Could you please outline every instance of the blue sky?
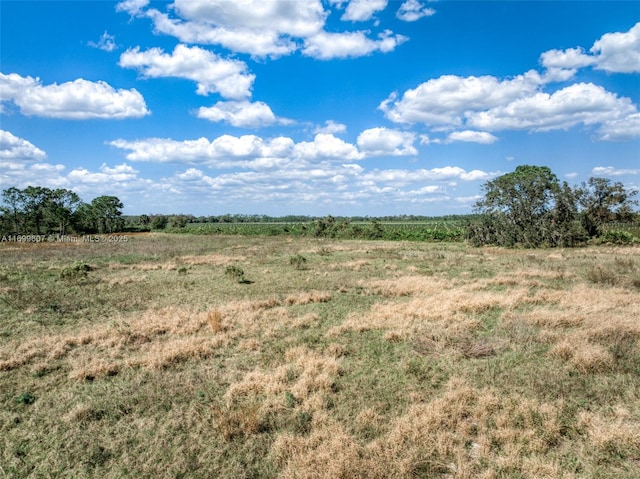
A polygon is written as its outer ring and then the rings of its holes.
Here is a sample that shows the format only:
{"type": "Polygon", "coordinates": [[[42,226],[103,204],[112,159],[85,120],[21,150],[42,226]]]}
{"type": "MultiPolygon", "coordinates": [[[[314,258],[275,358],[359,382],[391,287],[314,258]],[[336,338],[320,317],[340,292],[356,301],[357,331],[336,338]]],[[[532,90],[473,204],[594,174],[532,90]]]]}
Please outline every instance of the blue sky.
{"type": "Polygon", "coordinates": [[[125,203],[125,213],[258,214],[358,215],[469,214],[486,181],[524,164],[548,165],[560,179],[576,185],[592,176],[606,177],[632,188],[640,187],[640,1],[572,1],[282,0],[68,1],[4,1],[0,1],[0,187],[36,185],[75,190],[86,201],[103,194],[118,196],[125,203]]]}

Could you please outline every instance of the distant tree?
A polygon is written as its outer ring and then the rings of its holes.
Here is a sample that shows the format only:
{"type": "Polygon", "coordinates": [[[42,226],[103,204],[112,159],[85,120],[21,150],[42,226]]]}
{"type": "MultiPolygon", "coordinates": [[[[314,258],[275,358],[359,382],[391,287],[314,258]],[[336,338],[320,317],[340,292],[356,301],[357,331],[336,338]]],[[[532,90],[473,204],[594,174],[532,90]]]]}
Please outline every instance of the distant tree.
{"type": "Polygon", "coordinates": [[[562,246],[573,244],[577,240],[575,199],[571,188],[565,183],[561,185],[556,176],[548,167],[523,165],[517,167],[515,171],[501,176],[489,181],[483,186],[484,198],[476,203],[476,212],[481,214],[480,221],[470,226],[469,235],[472,241],[477,244],[495,244],[507,246],[521,245],[525,247],[538,247],[543,245],[562,246]]]}
{"type": "Polygon", "coordinates": [[[24,220],[24,202],[25,198],[22,191],[15,187],[12,187],[2,191],[2,199],[5,206],[2,206],[3,216],[9,219],[12,224],[13,233],[17,233],[21,232],[21,224],[24,220]]]}
{"type": "Polygon", "coordinates": [[[139,222],[141,226],[146,227],[149,225],[151,220],[149,216],[145,214],[141,214],[139,218],[139,222]]]}
{"type": "Polygon", "coordinates": [[[66,232],[68,225],[71,223],[73,215],[82,202],[79,196],[73,191],[65,189],[58,189],[51,191],[48,206],[48,212],[51,219],[56,223],[59,234],[64,235],[66,232]]]}
{"type": "Polygon", "coordinates": [[[92,213],[97,223],[99,233],[110,233],[123,230],[124,225],[124,221],[122,217],[122,213],[123,203],[115,196],[100,196],[92,200],[91,205],[92,213]]]}
{"type": "Polygon", "coordinates": [[[94,214],[94,211],[91,205],[92,204],[82,203],[76,208],[76,210],[72,217],[72,222],[76,231],[84,233],[98,233],[98,224],[97,219],[94,214]]]}
{"type": "Polygon", "coordinates": [[[152,217],[151,222],[151,227],[156,230],[161,230],[165,229],[168,223],[168,219],[166,216],[162,215],[157,215],[152,217]]]}
{"type": "Polygon", "coordinates": [[[602,226],[611,222],[627,222],[632,220],[634,216],[633,208],[639,204],[633,198],[638,192],[634,190],[626,190],[620,182],[612,183],[609,179],[593,177],[586,183],[582,183],[576,192],[578,203],[581,209],[580,216],[583,226],[589,236],[594,237],[602,234],[602,226]]]}
{"type": "Polygon", "coordinates": [[[187,224],[188,220],[187,216],[183,215],[174,215],[171,219],[171,227],[174,228],[185,228],[187,224]]]}
{"type": "Polygon", "coordinates": [[[48,188],[37,186],[29,186],[22,191],[24,208],[26,218],[28,225],[29,231],[38,234],[42,234],[42,228],[45,217],[45,213],[47,209],[47,205],[51,198],[52,191],[48,188]]]}

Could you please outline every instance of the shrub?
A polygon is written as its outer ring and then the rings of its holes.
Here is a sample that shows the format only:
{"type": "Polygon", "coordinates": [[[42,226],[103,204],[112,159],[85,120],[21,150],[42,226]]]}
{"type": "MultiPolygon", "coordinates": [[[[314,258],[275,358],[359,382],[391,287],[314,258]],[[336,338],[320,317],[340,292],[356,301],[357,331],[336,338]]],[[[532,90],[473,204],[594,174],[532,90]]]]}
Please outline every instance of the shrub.
{"type": "Polygon", "coordinates": [[[598,238],[597,243],[608,243],[618,245],[627,245],[636,243],[640,241],[639,239],[629,232],[625,231],[617,230],[611,230],[606,232],[598,238]]]}
{"type": "Polygon", "coordinates": [[[244,275],[244,271],[240,268],[234,265],[230,265],[226,267],[225,274],[228,277],[240,283],[246,282],[244,275]]]}
{"type": "Polygon", "coordinates": [[[303,256],[299,254],[298,254],[291,256],[289,259],[289,263],[297,269],[303,269],[304,266],[307,261],[307,259],[303,256]]]}
{"type": "Polygon", "coordinates": [[[64,268],[60,273],[60,277],[64,279],[74,279],[83,278],[87,276],[89,271],[92,271],[93,268],[89,265],[83,262],[79,261],[70,266],[64,268]]]}
{"type": "Polygon", "coordinates": [[[36,399],[36,397],[31,394],[31,393],[27,391],[28,392],[23,392],[17,399],[18,403],[26,405],[30,405],[34,403],[36,399]]]}

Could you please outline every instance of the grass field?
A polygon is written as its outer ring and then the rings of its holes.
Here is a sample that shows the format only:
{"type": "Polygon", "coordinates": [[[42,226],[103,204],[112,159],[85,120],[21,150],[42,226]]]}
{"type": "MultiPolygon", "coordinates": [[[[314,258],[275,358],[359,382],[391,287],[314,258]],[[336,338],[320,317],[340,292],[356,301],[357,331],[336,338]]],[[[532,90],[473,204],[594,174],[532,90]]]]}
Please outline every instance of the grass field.
{"type": "Polygon", "coordinates": [[[0,243],[0,477],[191,478],[640,478],[640,248],[603,246],[561,250],[512,250],[470,247],[464,243],[389,242],[257,236],[141,234],[119,243],[0,243]]]}

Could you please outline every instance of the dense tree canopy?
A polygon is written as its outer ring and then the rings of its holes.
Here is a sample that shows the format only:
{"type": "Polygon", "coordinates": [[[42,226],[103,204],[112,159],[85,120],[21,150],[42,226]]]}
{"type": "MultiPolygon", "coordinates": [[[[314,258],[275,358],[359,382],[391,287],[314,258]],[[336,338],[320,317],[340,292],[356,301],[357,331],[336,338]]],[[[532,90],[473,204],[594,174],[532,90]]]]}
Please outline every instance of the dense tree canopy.
{"type": "Polygon", "coordinates": [[[121,230],[125,224],[122,218],[123,203],[115,196],[101,196],[94,199],[90,204],[84,203],[76,193],[67,189],[53,189],[37,186],[29,186],[22,190],[14,187],[2,190],[2,206],[0,206],[0,231],[4,234],[58,234],[63,235],[72,231],[79,233],[108,233],[121,230]]]}
{"type": "Polygon", "coordinates": [[[548,167],[524,165],[517,167],[514,172],[508,173],[487,182],[483,187],[484,197],[476,203],[476,212],[480,214],[480,220],[470,226],[469,238],[476,244],[494,244],[508,246],[520,245],[526,247],[553,246],[570,246],[600,234],[602,225],[614,221],[629,221],[634,217],[633,208],[637,203],[631,198],[638,192],[626,190],[622,184],[601,178],[591,178],[588,183],[573,189],[566,182],[560,183],[556,176],[548,167]]]}

